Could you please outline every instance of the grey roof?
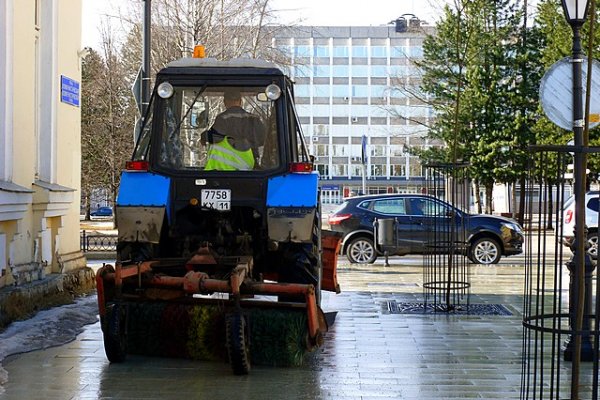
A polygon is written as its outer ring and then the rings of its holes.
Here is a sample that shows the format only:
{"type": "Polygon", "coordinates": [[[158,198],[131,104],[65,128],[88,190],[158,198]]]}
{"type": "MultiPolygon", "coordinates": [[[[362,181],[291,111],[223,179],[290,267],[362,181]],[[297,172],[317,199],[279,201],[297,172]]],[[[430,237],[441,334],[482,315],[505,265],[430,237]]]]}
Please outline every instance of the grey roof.
{"type": "Polygon", "coordinates": [[[233,59],[226,61],[218,60],[214,58],[181,58],[181,59],[173,61],[167,64],[167,67],[214,67],[218,68],[237,67],[235,68],[246,67],[272,69],[272,68],[279,69],[279,68],[276,64],[262,60],[256,59],[241,58],[239,59],[233,59]]]}

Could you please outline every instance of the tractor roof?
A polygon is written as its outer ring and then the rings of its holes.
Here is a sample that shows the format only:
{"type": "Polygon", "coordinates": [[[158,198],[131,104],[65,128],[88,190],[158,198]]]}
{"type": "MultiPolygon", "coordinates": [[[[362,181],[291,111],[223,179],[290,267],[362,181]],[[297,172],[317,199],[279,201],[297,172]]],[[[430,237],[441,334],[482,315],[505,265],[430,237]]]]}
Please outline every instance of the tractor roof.
{"type": "Polygon", "coordinates": [[[226,61],[219,60],[212,58],[184,58],[171,62],[159,74],[176,75],[203,75],[215,77],[222,76],[285,76],[280,67],[273,63],[262,60],[254,59],[233,59],[226,61]]]}
{"type": "Polygon", "coordinates": [[[257,68],[280,69],[276,64],[262,60],[256,59],[238,58],[225,61],[212,58],[181,58],[181,59],[173,61],[167,64],[167,67],[195,67],[218,68],[232,68],[236,67],[257,68]]]}

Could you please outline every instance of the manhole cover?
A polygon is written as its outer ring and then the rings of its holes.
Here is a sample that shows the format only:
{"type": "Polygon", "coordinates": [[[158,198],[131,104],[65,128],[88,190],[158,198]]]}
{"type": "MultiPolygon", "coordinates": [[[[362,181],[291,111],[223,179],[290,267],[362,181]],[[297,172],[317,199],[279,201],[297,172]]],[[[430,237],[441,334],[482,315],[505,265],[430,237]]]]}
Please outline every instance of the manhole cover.
{"type": "Polygon", "coordinates": [[[449,313],[459,315],[490,315],[509,316],[514,314],[505,306],[498,304],[479,304],[459,305],[455,309],[448,311],[444,305],[437,304],[413,303],[397,302],[394,300],[384,302],[384,311],[390,314],[422,314],[449,313]]]}

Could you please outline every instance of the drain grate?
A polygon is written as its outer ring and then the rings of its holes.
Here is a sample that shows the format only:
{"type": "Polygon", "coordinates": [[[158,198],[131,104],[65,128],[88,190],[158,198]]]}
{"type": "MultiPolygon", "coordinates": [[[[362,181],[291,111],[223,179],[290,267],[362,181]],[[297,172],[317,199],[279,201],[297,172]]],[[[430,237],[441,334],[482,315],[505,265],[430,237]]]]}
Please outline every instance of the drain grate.
{"type": "Polygon", "coordinates": [[[384,311],[390,314],[423,314],[448,313],[458,315],[488,315],[509,316],[514,314],[505,306],[498,304],[474,304],[458,306],[453,310],[447,311],[444,305],[438,304],[413,303],[397,302],[394,300],[384,302],[384,311]]]}

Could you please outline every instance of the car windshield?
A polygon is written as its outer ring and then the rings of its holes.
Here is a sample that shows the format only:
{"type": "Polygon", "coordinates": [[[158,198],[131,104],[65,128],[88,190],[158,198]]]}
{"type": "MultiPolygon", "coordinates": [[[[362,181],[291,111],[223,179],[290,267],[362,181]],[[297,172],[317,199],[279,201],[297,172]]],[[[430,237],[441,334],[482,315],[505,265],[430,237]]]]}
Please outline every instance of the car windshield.
{"type": "Polygon", "coordinates": [[[271,169],[279,167],[279,155],[276,131],[276,110],[273,102],[264,97],[265,87],[205,87],[175,87],[173,95],[164,99],[159,99],[158,106],[164,112],[160,127],[160,146],[159,165],[167,168],[181,170],[212,170],[229,171],[271,169]]]}

